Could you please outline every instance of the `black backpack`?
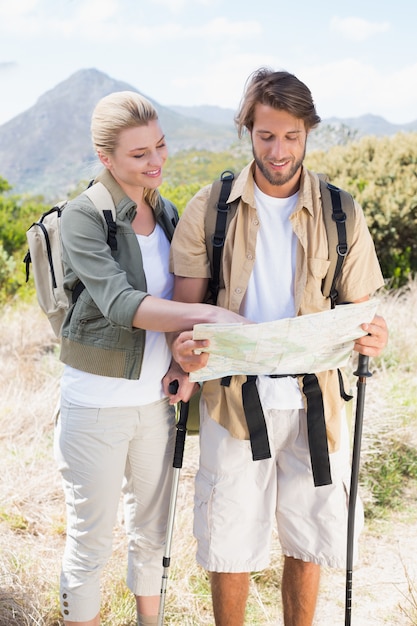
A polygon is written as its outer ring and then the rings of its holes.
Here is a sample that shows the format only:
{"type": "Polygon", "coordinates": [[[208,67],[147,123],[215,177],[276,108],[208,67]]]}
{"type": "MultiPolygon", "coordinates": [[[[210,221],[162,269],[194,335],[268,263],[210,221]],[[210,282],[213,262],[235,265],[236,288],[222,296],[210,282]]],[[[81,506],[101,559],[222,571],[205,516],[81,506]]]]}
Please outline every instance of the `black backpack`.
{"type": "MultiPolygon", "coordinates": [[[[331,298],[332,309],[336,305],[338,296],[335,286],[352,239],[354,226],[354,201],[352,196],[347,192],[331,184],[324,175],[319,174],[324,218],[328,240],[330,266],[322,286],[323,295],[331,298]]],[[[205,228],[207,249],[212,270],[212,275],[209,285],[208,303],[216,304],[218,294],[222,280],[221,275],[221,259],[228,226],[237,209],[239,199],[229,204],[227,203],[235,178],[234,173],[226,169],[217,180],[213,183],[209,200],[209,208],[206,214],[205,228]]]]}

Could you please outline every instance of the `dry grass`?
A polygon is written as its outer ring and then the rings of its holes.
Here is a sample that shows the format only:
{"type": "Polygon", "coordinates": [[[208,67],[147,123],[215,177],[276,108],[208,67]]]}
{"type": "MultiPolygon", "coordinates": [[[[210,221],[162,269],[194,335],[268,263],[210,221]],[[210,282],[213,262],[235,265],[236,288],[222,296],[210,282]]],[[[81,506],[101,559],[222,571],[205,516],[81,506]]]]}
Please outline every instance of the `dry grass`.
{"type": "MultiPolygon", "coordinates": [[[[58,626],[62,624],[58,604],[58,579],[65,532],[64,507],[60,481],[52,455],[53,415],[57,400],[61,365],[57,357],[57,344],[47,322],[35,305],[1,310],[0,386],[0,626],[58,626]]],[[[416,579],[415,555],[417,551],[415,491],[409,488],[404,495],[401,508],[369,522],[363,537],[361,563],[355,572],[353,588],[355,626],[374,624],[406,625],[417,624],[415,601],[416,579]]],[[[415,374],[417,367],[417,282],[412,282],[405,290],[380,297],[380,311],[389,322],[391,337],[385,356],[372,362],[373,376],[367,384],[366,416],[363,445],[363,461],[375,458],[379,443],[395,439],[417,447],[417,383],[415,374]]],[[[182,626],[213,625],[207,576],[195,563],[192,530],[192,508],[193,480],[198,460],[198,437],[188,436],[180,482],[166,603],[166,624],[182,626]]],[[[135,626],[134,604],[124,585],[126,544],[121,516],[114,533],[114,552],[103,578],[103,625],[108,626],[135,626]]],[[[281,558],[278,542],[274,537],[271,568],[252,578],[247,624],[263,626],[280,623],[280,582],[281,558]]],[[[343,624],[344,573],[325,572],[322,581],[322,592],[317,612],[317,625],[343,624]]]]}

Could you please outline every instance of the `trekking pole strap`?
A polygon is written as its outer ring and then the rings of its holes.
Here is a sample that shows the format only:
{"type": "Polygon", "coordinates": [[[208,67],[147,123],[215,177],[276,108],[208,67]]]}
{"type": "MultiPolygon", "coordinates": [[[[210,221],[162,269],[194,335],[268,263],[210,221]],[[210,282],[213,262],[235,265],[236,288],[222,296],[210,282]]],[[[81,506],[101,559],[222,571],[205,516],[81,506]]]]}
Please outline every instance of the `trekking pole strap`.
{"type": "Polygon", "coordinates": [[[267,459],[271,457],[269,442],[266,424],[263,411],[256,384],[257,375],[248,375],[247,380],[242,386],[242,394],[243,406],[248,427],[253,459],[254,461],[267,459]]]}
{"type": "Polygon", "coordinates": [[[307,420],[309,447],[314,483],[316,487],[332,484],[328,446],[326,427],[324,413],[323,398],[316,374],[305,374],[303,377],[303,391],[307,399],[307,420]]]}
{"type": "MultiPolygon", "coordinates": [[[[322,394],[316,374],[303,374],[303,391],[307,400],[307,423],[309,448],[314,482],[316,487],[332,484],[327,435],[322,394]]],[[[244,411],[249,433],[252,455],[254,461],[271,458],[271,454],[266,423],[256,383],[257,375],[248,375],[246,381],[242,386],[242,398],[244,411]]],[[[230,377],[225,377],[222,381],[222,385],[226,386],[230,385],[230,377]]]]}

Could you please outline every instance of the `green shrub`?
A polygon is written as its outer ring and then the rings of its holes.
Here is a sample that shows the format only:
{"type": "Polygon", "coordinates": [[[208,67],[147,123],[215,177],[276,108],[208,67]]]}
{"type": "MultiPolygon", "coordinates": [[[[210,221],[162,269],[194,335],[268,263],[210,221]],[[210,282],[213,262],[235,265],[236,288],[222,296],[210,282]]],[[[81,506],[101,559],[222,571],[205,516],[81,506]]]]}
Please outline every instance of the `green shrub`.
{"type": "Polygon", "coordinates": [[[20,286],[19,282],[16,278],[16,263],[13,257],[9,255],[3,246],[2,242],[0,240],[0,305],[4,304],[16,294],[20,286]]]}
{"type": "Polygon", "coordinates": [[[18,250],[22,250],[26,245],[26,231],[35,220],[45,211],[49,208],[37,200],[27,200],[23,199],[18,196],[12,196],[6,197],[0,196],[0,239],[6,252],[10,255],[14,255],[18,250]]]}
{"type": "Polygon", "coordinates": [[[401,133],[392,137],[366,137],[359,141],[345,146],[337,146],[326,152],[315,152],[308,155],[306,162],[311,169],[327,174],[332,182],[352,193],[363,209],[375,246],[384,276],[392,287],[398,287],[406,283],[409,276],[417,273],[417,133],[401,133]]]}

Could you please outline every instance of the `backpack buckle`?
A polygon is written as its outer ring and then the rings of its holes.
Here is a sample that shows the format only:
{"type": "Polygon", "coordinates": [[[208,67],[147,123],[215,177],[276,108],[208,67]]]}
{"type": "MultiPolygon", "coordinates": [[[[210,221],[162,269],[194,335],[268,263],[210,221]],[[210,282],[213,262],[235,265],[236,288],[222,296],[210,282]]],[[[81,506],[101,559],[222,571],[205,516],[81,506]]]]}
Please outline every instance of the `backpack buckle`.
{"type": "Polygon", "coordinates": [[[229,170],[224,170],[226,171],[223,171],[220,177],[221,182],[222,181],[229,180],[233,180],[234,178],[234,174],[233,172],[229,170]]]}
{"type": "Polygon", "coordinates": [[[216,206],[217,211],[221,213],[226,213],[229,211],[230,205],[230,204],[219,202],[216,206]]]}
{"type": "Polygon", "coordinates": [[[346,256],[348,251],[348,247],[347,243],[341,243],[337,245],[336,249],[339,256],[346,256]]]}
{"type": "Polygon", "coordinates": [[[332,219],[337,223],[342,223],[346,222],[347,217],[345,212],[342,211],[337,213],[332,213],[332,219]]]}
{"type": "Polygon", "coordinates": [[[225,240],[225,236],[221,237],[217,235],[217,237],[214,233],[214,235],[212,235],[211,239],[213,247],[217,248],[221,248],[224,244],[225,240]]]}

